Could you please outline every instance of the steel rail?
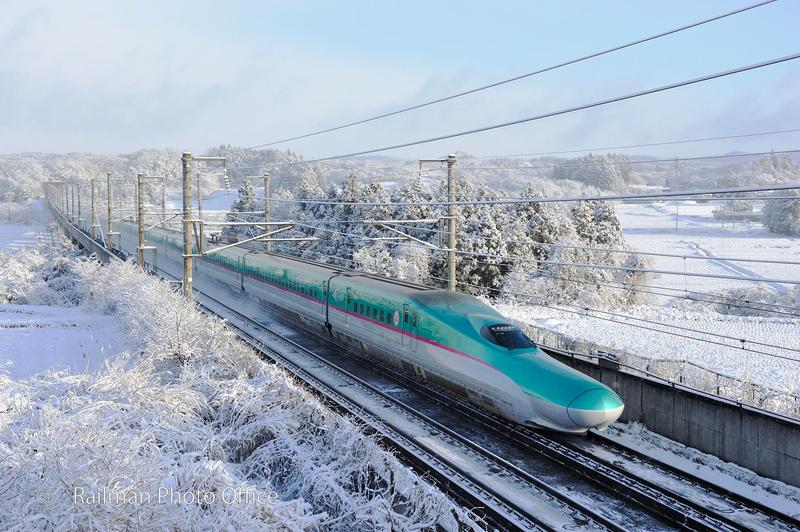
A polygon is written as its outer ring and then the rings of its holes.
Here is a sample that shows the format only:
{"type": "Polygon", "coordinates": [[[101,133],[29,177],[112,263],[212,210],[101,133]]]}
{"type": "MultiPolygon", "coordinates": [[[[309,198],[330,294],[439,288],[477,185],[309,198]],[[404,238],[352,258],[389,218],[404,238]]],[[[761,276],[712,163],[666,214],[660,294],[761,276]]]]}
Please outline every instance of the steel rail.
{"type": "MultiPolygon", "coordinates": [[[[463,447],[472,451],[484,459],[509,471],[538,491],[542,492],[557,504],[569,507],[572,518],[579,522],[594,521],[611,530],[623,530],[622,528],[578,502],[570,499],[541,480],[435,420],[429,417],[348,371],[334,364],[325,358],[269,327],[253,319],[195,287],[198,293],[254,327],[325,365],[331,370],[340,374],[363,389],[400,409],[446,435],[463,447]]],[[[471,483],[482,487],[484,491],[513,510],[515,514],[529,520],[546,529],[551,527],[530,514],[525,508],[521,508],[503,494],[499,494],[488,485],[477,479],[471,479],[471,483]]],[[[451,462],[451,468],[467,478],[468,474],[451,462]]],[[[224,316],[201,303],[206,309],[224,319],[224,316]]],[[[229,322],[236,330],[246,334],[250,334],[229,322]]],[[[440,456],[435,458],[444,461],[440,456]]],[[[363,412],[363,407],[357,407],[363,412]]],[[[328,385],[329,389],[336,391],[328,385]]]]}
{"type": "Polygon", "coordinates": [[[603,463],[591,456],[528,428],[487,412],[434,385],[423,382],[408,374],[362,354],[354,354],[351,347],[327,338],[304,327],[303,331],[323,341],[348,350],[348,356],[359,358],[392,380],[407,386],[459,414],[465,416],[504,439],[509,439],[510,435],[525,435],[522,439],[513,441],[578,474],[590,482],[604,489],[612,491],[632,502],[645,511],[679,527],[686,527],[693,530],[741,530],[742,526],[727,517],[644,479],[635,476],[615,466],[603,463]]]}

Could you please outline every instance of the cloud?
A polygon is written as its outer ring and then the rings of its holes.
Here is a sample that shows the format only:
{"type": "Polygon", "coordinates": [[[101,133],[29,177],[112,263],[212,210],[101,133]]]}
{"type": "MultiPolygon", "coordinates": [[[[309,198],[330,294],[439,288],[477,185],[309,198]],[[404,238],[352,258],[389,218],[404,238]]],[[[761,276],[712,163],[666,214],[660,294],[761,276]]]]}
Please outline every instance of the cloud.
{"type": "MultiPolygon", "coordinates": [[[[391,57],[369,50],[332,48],[309,32],[290,41],[256,25],[237,31],[249,10],[240,5],[221,13],[215,4],[180,4],[147,2],[127,3],[80,0],[68,2],[9,3],[0,22],[0,77],[0,144],[7,150],[126,152],[145,147],[168,147],[197,151],[221,143],[253,145],[377,114],[470,88],[544,64],[523,66],[526,55],[505,62],[462,61],[456,70],[416,52],[403,57],[403,42],[394,42],[391,57]]],[[[787,121],[798,119],[795,91],[798,79],[780,70],[765,74],[761,85],[732,79],[603,108],[391,153],[410,157],[436,155],[459,150],[479,154],[557,150],[787,127],[787,121]]],[[[680,70],[681,61],[661,57],[669,68],[654,68],[623,56],[576,66],[374,123],[290,144],[291,148],[313,157],[397,143],[519,118],[673,81],[714,70],[712,64],[694,64],[680,70]]],[[[466,54],[490,44],[487,38],[464,44],[466,54]]],[[[574,38],[567,27],[560,38],[567,41],[574,38]]],[[[592,49],[591,42],[573,48],[592,49]]],[[[653,50],[641,49],[642,58],[653,50]]],[[[497,51],[478,54],[482,59],[497,51]]],[[[401,35],[396,26],[389,34],[401,35]]]]}

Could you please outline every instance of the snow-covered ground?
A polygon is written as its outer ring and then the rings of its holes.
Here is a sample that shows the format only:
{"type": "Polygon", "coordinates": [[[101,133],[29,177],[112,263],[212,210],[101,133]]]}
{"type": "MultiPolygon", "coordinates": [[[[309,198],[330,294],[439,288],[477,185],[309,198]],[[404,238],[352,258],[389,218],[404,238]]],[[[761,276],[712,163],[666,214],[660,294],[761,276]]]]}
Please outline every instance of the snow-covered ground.
{"type": "Polygon", "coordinates": [[[26,379],[43,372],[68,370],[70,374],[93,373],[103,368],[105,362],[132,348],[126,341],[125,328],[111,316],[96,314],[80,308],[30,305],[1,304],[0,309],[0,366],[16,379],[26,379]]]}
{"type": "Polygon", "coordinates": [[[0,251],[12,252],[21,249],[34,247],[43,240],[48,238],[47,229],[40,225],[30,225],[8,224],[0,223],[0,251]]]}
{"type": "MultiPolygon", "coordinates": [[[[721,258],[716,260],[692,259],[653,256],[654,270],[773,279],[800,280],[800,266],[793,265],[729,261],[724,258],[761,259],[800,262],[800,239],[770,233],[756,222],[722,222],[713,217],[714,203],[678,202],[676,215],[676,203],[657,202],[646,204],[621,204],[616,207],[627,242],[635,251],[721,258]]],[[[649,284],[683,290],[707,292],[728,288],[753,286],[754,282],[675,275],[657,274],[649,284]]],[[[783,293],[792,285],[767,283],[775,291],[783,293]]]]}
{"type": "Polygon", "coordinates": [[[800,488],[788,485],[782,482],[762,477],[750,470],[722,460],[717,457],[679,443],[648,430],[639,423],[616,423],[606,432],[606,436],[638,451],[716,484],[723,486],[734,492],[778,510],[787,515],[800,516],[800,488]]]}

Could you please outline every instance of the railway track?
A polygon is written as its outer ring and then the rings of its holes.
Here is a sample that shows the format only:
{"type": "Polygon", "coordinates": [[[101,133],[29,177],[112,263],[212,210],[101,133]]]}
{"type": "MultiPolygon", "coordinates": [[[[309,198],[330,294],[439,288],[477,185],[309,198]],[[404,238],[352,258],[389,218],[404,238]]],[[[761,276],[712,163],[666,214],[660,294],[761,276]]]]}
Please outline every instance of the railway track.
{"type": "MultiPolygon", "coordinates": [[[[585,450],[572,439],[543,434],[486,412],[436,386],[422,381],[354,350],[353,346],[345,345],[308,330],[321,341],[346,349],[348,356],[359,358],[397,382],[409,387],[494,433],[572,470],[587,480],[623,497],[671,526],[696,530],[737,530],[758,529],[766,525],[771,528],[792,530],[800,525],[797,520],[647,457],[598,434],[590,435],[592,442],[616,454],[612,460],[602,458],[585,450]],[[685,490],[676,490],[634,474],[625,464],[644,465],[662,477],[692,488],[699,497],[686,496],[685,490]]],[[[624,524],[613,521],[468,438],[407,405],[307,348],[249,317],[201,290],[197,291],[224,311],[215,311],[207,306],[205,310],[229,319],[232,314],[242,324],[234,326],[244,340],[268,358],[282,365],[325,402],[337,410],[360,421],[386,444],[396,449],[403,460],[430,476],[465,507],[480,508],[477,512],[488,526],[504,529],[517,528],[553,530],[564,526],[536,514],[470,472],[417,445],[413,436],[386,424],[385,420],[366,412],[346,397],[273,348],[267,346],[246,329],[253,328],[317,362],[328,366],[351,386],[356,386],[417,420],[429,429],[429,433],[446,439],[484,461],[495,474],[499,471],[539,497],[565,510],[572,522],[567,528],[604,528],[614,530],[624,530],[624,524]]],[[[175,277],[161,269],[163,276],[175,277]]]]}
{"type": "MultiPolygon", "coordinates": [[[[230,321],[231,314],[247,325],[271,336],[273,340],[303,354],[318,363],[325,364],[329,370],[344,377],[348,382],[412,418],[427,432],[485,463],[493,474],[491,479],[472,478],[470,471],[459,465],[459,460],[435,455],[415,443],[415,436],[392,424],[371,414],[369,424],[384,441],[400,452],[401,457],[427,476],[433,476],[439,486],[450,492],[454,491],[457,499],[468,508],[484,508],[486,522],[503,529],[523,529],[556,530],[565,528],[625,530],[598,513],[567,497],[532,475],[374,386],[346,370],[332,365],[324,358],[280,333],[254,320],[215,298],[199,290],[204,298],[213,301],[213,305],[201,304],[206,311],[226,319],[250,345],[269,358],[279,363],[304,382],[312,381],[314,390],[324,393],[326,402],[341,395],[339,391],[315,377],[275,349],[265,345],[243,327],[230,321]],[[537,511],[543,508],[527,507],[507,494],[496,488],[496,480],[502,477],[512,480],[517,487],[557,508],[566,521],[561,523],[537,511]],[[215,311],[214,306],[224,307],[224,312],[215,311]]],[[[353,405],[350,400],[352,408],[345,408],[342,412],[358,420],[365,415],[364,405],[353,405]]]]}
{"type": "Polygon", "coordinates": [[[349,345],[344,344],[311,330],[303,329],[321,341],[335,346],[390,377],[393,381],[412,388],[429,399],[452,409],[457,413],[486,428],[499,437],[513,440],[527,449],[571,469],[598,486],[612,490],[641,508],[654,513],[673,526],[698,530],[759,530],[767,527],[778,530],[800,530],[800,520],[783,514],[763,504],[746,498],[616,442],[598,432],[591,432],[588,438],[592,443],[606,448],[606,455],[614,458],[604,458],[586,450],[585,438],[553,434],[531,429],[487,412],[441,388],[375,359],[349,345]],[[645,478],[630,469],[646,469],[657,481],[645,478]]]}

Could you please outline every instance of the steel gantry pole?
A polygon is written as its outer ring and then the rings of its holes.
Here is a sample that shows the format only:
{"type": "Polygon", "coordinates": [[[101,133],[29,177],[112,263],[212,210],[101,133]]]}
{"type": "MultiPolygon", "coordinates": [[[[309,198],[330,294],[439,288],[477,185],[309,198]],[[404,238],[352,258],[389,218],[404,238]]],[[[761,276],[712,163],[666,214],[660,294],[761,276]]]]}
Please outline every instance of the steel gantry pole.
{"type": "Polygon", "coordinates": [[[161,221],[163,225],[166,219],[165,204],[166,206],[166,180],[167,178],[165,174],[162,180],[161,193],[161,221]]]}
{"type": "Polygon", "coordinates": [[[96,203],[96,179],[92,177],[90,181],[91,185],[91,216],[90,227],[91,235],[92,239],[96,239],[96,229],[100,226],[97,224],[96,203]]]}
{"type": "Polygon", "coordinates": [[[456,206],[454,202],[456,201],[456,176],[455,172],[456,160],[455,154],[449,154],[447,160],[447,169],[448,207],[448,285],[447,290],[453,293],[456,289],[456,206]]]}
{"type": "MultiPolygon", "coordinates": [[[[198,171],[196,174],[197,202],[198,220],[203,220],[202,192],[201,185],[201,173],[198,171]]],[[[199,233],[199,252],[202,252],[206,247],[204,240],[204,224],[200,222],[199,233]]]]}
{"type": "Polygon", "coordinates": [[[83,223],[81,205],[81,189],[80,185],[77,185],[77,217],[78,225],[81,230],[85,230],[85,224],[83,223]]]}
{"type": "Polygon", "coordinates": [[[75,221],[75,186],[72,184],[68,184],[69,188],[70,194],[69,192],[70,202],[70,220],[74,225],[75,221]]]}
{"type": "Polygon", "coordinates": [[[192,207],[191,174],[192,156],[191,152],[184,152],[182,156],[183,188],[183,290],[183,294],[186,299],[192,300],[192,207]]]}
{"type": "Polygon", "coordinates": [[[111,172],[108,172],[106,177],[107,189],[107,229],[106,246],[109,251],[113,251],[113,240],[112,236],[113,232],[113,212],[112,208],[113,198],[113,193],[111,177],[111,172]]]}
{"type": "Polygon", "coordinates": [[[144,219],[144,183],[143,176],[140,172],[137,176],[137,212],[138,234],[137,259],[138,264],[143,268],[145,264],[144,255],[145,238],[144,219]]]}
{"type": "MultiPolygon", "coordinates": [[[[268,171],[265,171],[263,178],[264,182],[264,208],[265,222],[270,223],[270,175],[268,171]]],[[[272,252],[272,241],[270,236],[267,236],[265,244],[265,250],[268,254],[272,252]]],[[[264,226],[267,228],[270,226],[264,226]]]]}

